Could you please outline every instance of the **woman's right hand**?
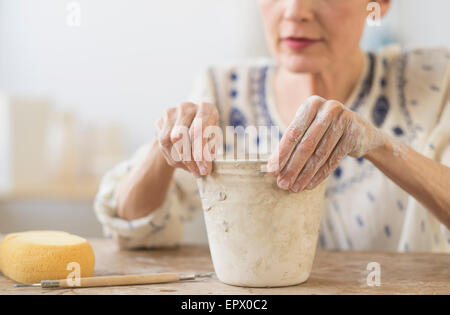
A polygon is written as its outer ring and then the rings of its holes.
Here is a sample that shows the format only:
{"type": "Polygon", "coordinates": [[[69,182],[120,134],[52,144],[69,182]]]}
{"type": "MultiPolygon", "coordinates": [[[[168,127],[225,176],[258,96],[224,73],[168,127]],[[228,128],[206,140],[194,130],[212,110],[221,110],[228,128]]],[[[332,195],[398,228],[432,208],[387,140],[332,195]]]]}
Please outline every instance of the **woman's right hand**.
{"type": "Polygon", "coordinates": [[[207,175],[212,171],[212,154],[214,154],[214,148],[211,150],[204,150],[208,143],[208,137],[205,138],[205,129],[210,126],[218,128],[218,111],[216,107],[208,103],[201,103],[201,105],[197,105],[193,103],[183,103],[176,107],[167,109],[165,113],[156,123],[157,131],[157,138],[160,149],[169,166],[182,168],[190,172],[196,177],[207,175]],[[209,151],[210,155],[205,157],[209,151]]]}

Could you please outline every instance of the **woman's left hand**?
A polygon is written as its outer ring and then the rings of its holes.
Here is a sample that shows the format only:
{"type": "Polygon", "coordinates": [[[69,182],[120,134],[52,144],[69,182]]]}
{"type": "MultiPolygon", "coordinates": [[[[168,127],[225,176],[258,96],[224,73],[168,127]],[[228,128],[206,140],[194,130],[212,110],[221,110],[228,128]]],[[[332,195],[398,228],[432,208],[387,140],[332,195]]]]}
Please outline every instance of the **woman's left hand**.
{"type": "Polygon", "coordinates": [[[326,100],[317,96],[312,96],[298,110],[294,119],[288,127],[277,148],[269,160],[267,165],[268,171],[278,176],[277,181],[278,185],[281,189],[299,192],[305,189],[313,189],[331,174],[347,154],[353,157],[362,157],[372,150],[384,145],[387,137],[379,130],[360,116],[353,112],[338,101],[326,100]]]}

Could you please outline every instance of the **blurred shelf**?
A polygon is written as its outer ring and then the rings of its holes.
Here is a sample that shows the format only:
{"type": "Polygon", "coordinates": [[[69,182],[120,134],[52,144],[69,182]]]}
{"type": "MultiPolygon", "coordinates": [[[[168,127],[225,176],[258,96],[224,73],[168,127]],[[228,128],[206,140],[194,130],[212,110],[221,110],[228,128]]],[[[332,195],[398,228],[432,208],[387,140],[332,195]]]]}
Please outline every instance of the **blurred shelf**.
{"type": "Polygon", "coordinates": [[[6,201],[30,199],[37,200],[57,200],[80,201],[93,201],[97,192],[99,183],[98,181],[91,180],[87,181],[81,181],[76,183],[44,184],[39,187],[34,186],[32,187],[25,187],[27,186],[18,187],[8,193],[0,194],[0,201],[6,201]]]}

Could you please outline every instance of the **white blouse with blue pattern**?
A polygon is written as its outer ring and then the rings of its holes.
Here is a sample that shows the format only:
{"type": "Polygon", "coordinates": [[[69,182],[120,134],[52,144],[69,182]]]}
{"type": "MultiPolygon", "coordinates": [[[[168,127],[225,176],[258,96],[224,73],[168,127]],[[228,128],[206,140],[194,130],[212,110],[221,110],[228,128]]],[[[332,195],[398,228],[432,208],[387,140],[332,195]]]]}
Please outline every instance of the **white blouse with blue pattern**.
{"type": "MultiPolygon", "coordinates": [[[[450,103],[449,99],[450,53],[448,49],[419,49],[405,52],[393,45],[377,53],[367,53],[364,71],[346,105],[381,129],[407,144],[425,156],[450,166],[450,103]]],[[[364,158],[346,157],[330,177],[327,184],[325,208],[320,231],[319,246],[326,249],[331,249],[450,252],[450,234],[447,228],[411,196],[400,188],[364,158]]],[[[146,145],[139,150],[133,158],[120,164],[104,176],[95,203],[95,211],[107,235],[116,239],[122,248],[156,247],[177,245],[181,242],[183,223],[192,218],[202,208],[194,177],[182,170],[176,170],[167,199],[160,208],[143,218],[129,222],[117,217],[116,191],[120,182],[135,164],[146,155],[150,147],[146,145]]],[[[281,129],[280,138],[286,127],[275,106],[272,87],[275,64],[267,60],[259,60],[244,65],[209,68],[200,78],[190,101],[209,101],[218,107],[221,126],[277,126],[281,129]]],[[[258,146],[260,139],[253,139],[258,146]]]]}

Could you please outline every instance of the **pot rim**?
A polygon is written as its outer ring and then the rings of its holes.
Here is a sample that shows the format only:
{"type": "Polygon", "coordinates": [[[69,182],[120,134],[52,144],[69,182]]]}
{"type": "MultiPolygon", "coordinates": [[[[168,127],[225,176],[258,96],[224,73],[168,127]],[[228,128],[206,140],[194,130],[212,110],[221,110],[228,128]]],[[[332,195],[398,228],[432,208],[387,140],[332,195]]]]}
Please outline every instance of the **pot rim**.
{"type": "Polygon", "coordinates": [[[213,168],[214,172],[221,173],[228,173],[233,174],[237,172],[239,173],[244,172],[251,174],[259,174],[268,172],[266,167],[268,160],[266,159],[218,159],[213,161],[213,168]]]}
{"type": "Polygon", "coordinates": [[[268,161],[268,159],[217,159],[212,162],[214,163],[245,163],[249,164],[262,163],[267,163],[268,161]]]}

